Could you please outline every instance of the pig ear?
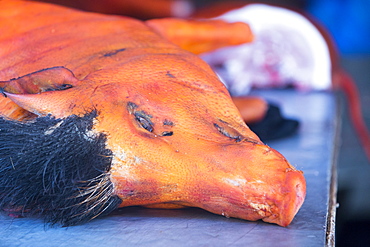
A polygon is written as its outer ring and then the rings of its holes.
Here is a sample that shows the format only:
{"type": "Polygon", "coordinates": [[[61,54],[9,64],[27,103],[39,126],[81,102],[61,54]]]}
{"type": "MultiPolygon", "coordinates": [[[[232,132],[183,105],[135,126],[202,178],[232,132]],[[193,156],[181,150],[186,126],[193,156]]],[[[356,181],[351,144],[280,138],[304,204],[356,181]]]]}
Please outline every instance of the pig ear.
{"type": "MultiPolygon", "coordinates": [[[[46,115],[52,113],[52,109],[51,105],[55,107],[58,105],[58,98],[60,98],[60,91],[64,91],[74,87],[78,84],[79,80],[75,77],[71,71],[63,67],[54,67],[35,72],[18,78],[0,82],[0,93],[7,99],[2,99],[2,102],[7,102],[0,107],[0,115],[15,120],[23,120],[36,115],[46,115]],[[17,115],[13,115],[16,111],[17,115]]],[[[61,104],[59,108],[63,107],[61,104]]]]}
{"type": "Polygon", "coordinates": [[[36,94],[48,91],[55,91],[64,90],[70,88],[74,86],[78,83],[78,80],[70,70],[64,67],[53,67],[31,73],[21,77],[12,79],[7,81],[0,82],[0,85],[4,93],[5,92],[19,94],[36,94]]]}
{"type": "Polygon", "coordinates": [[[188,20],[172,18],[166,18],[162,19],[154,19],[146,21],[146,24],[162,36],[184,49],[194,53],[198,54],[214,50],[222,47],[241,44],[251,42],[253,39],[253,35],[248,24],[240,22],[230,23],[220,20],[188,20]]]}

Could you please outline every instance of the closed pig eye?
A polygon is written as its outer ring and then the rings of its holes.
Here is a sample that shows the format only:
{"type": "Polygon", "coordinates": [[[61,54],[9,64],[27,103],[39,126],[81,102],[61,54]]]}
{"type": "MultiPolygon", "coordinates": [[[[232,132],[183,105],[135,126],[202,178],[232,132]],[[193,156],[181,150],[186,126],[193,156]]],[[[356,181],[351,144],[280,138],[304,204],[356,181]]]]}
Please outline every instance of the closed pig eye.
{"type": "Polygon", "coordinates": [[[127,104],[127,108],[130,114],[134,115],[134,119],[139,126],[149,132],[150,132],[156,136],[154,137],[168,137],[173,135],[174,133],[171,129],[174,125],[174,123],[168,119],[164,119],[162,123],[164,125],[160,126],[158,125],[157,131],[156,132],[154,128],[155,122],[154,124],[155,120],[153,120],[153,116],[142,110],[138,110],[139,106],[136,104],[132,102],[128,102],[127,104]]]}
{"type": "Polygon", "coordinates": [[[150,132],[153,132],[154,128],[153,127],[153,122],[151,120],[152,116],[142,111],[137,111],[134,113],[135,119],[139,124],[140,126],[150,132]]]}
{"type": "Polygon", "coordinates": [[[150,132],[153,132],[154,128],[154,125],[151,119],[154,116],[152,116],[148,114],[144,111],[141,111],[137,110],[138,106],[138,105],[132,102],[128,102],[127,104],[127,108],[130,113],[134,115],[136,121],[139,125],[141,127],[150,132]]]}

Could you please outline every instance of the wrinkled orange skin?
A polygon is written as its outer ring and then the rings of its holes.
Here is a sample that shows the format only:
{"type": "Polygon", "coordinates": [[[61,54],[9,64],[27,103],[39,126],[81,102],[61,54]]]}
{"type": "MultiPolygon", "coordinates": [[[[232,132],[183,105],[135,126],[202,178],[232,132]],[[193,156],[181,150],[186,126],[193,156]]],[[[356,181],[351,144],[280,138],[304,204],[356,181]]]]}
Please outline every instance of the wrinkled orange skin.
{"type": "MultiPolygon", "coordinates": [[[[105,133],[107,137],[107,147],[114,153],[110,177],[115,187],[115,192],[123,201],[121,207],[135,205],[169,208],[183,206],[196,206],[217,214],[249,220],[262,220],[284,226],[290,223],[304,201],[306,190],[303,174],[290,165],[280,153],[262,143],[256,135],[246,126],[226,89],[207,64],[193,54],[170,42],[176,42],[176,37],[161,36],[144,22],[122,17],[91,14],[45,4],[2,1],[0,6],[0,85],[7,97],[0,97],[0,112],[2,116],[15,120],[24,121],[49,114],[62,119],[72,114],[83,115],[92,110],[99,112],[92,131],[105,133]],[[153,126],[152,132],[146,130],[134,119],[137,111],[150,115],[153,126]],[[72,87],[64,90],[49,91],[67,84],[72,87]],[[62,67],[39,71],[56,66],[62,67]]],[[[244,31],[249,29],[245,24],[244,31]]]]}

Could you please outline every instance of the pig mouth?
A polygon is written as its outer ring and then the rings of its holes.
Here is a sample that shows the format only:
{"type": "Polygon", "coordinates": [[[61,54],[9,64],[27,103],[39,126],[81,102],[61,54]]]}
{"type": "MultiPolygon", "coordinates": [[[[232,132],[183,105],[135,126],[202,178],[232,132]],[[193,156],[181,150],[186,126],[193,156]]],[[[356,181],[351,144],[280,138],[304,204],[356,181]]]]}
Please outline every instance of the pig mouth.
{"type": "Polygon", "coordinates": [[[23,216],[42,216],[47,223],[69,226],[83,223],[102,215],[106,215],[118,207],[122,200],[113,194],[114,187],[109,176],[112,160],[112,152],[105,147],[106,137],[103,133],[94,133],[92,129],[94,119],[98,114],[94,111],[82,117],[72,115],[64,119],[56,119],[50,116],[36,118],[32,121],[23,123],[0,118],[0,208],[23,216]]]}

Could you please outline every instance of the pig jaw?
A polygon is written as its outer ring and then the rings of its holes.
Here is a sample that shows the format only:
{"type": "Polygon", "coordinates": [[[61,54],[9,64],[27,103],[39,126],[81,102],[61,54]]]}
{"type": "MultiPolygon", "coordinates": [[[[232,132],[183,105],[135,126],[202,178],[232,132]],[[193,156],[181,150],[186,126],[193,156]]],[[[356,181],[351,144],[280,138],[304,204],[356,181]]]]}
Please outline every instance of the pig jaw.
{"type": "MultiPolygon", "coordinates": [[[[263,145],[253,143],[254,152],[250,152],[244,145],[238,145],[247,150],[245,156],[250,158],[243,159],[239,157],[232,163],[232,157],[226,157],[228,164],[217,165],[206,162],[208,158],[200,158],[199,154],[191,158],[197,160],[198,164],[194,166],[189,157],[178,155],[178,160],[174,160],[172,165],[166,167],[145,161],[135,156],[125,156],[129,161],[129,166],[113,162],[111,173],[111,179],[115,187],[115,192],[122,200],[120,207],[138,205],[162,208],[172,208],[178,206],[190,206],[202,208],[216,214],[253,221],[261,219],[266,222],[273,223],[283,226],[289,225],[303,203],[306,189],[305,182],[302,172],[296,170],[277,152],[263,145]],[[271,150],[266,154],[266,149],[271,150]]],[[[217,157],[217,153],[204,154],[217,157]]],[[[222,163],[219,159],[226,159],[220,155],[217,163],[222,163]]],[[[235,149],[240,148],[235,144],[235,149]]]]}

